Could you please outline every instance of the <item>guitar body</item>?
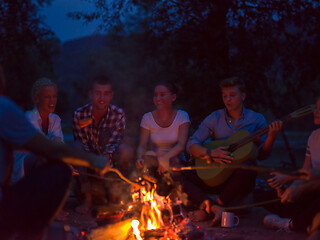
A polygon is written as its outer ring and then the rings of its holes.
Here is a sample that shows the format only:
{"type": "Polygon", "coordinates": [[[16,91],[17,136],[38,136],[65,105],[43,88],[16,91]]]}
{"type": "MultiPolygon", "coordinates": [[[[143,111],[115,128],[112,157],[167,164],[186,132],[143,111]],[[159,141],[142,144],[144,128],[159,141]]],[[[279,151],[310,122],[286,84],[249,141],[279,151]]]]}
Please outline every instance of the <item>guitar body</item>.
{"type": "MultiPolygon", "coordinates": [[[[222,168],[207,169],[197,170],[198,175],[208,186],[212,187],[220,185],[228,179],[232,173],[234,169],[226,168],[220,167],[222,168]]],[[[234,159],[232,164],[238,164],[250,159],[255,159],[258,154],[258,150],[256,146],[253,142],[249,142],[235,150],[233,154],[234,159]]],[[[227,139],[223,140],[218,140],[210,142],[205,144],[204,147],[212,149],[215,149],[222,146],[228,146],[238,142],[242,139],[247,137],[251,134],[246,130],[240,130],[231,136],[227,139]]],[[[206,159],[195,159],[195,166],[208,166],[206,159]]],[[[219,165],[221,164],[216,163],[212,163],[208,165],[219,165]]]]}

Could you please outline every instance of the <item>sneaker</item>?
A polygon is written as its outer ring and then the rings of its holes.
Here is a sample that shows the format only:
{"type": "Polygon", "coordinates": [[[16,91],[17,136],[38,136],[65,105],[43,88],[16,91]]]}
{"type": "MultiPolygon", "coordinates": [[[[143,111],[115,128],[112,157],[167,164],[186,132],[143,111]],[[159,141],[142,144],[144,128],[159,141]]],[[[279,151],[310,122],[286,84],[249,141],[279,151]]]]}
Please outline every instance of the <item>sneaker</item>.
{"type": "Polygon", "coordinates": [[[270,215],[265,216],[263,222],[264,220],[264,224],[267,228],[281,231],[290,232],[291,232],[289,225],[290,223],[290,219],[286,218],[282,218],[277,215],[273,214],[268,214],[270,215]]]}

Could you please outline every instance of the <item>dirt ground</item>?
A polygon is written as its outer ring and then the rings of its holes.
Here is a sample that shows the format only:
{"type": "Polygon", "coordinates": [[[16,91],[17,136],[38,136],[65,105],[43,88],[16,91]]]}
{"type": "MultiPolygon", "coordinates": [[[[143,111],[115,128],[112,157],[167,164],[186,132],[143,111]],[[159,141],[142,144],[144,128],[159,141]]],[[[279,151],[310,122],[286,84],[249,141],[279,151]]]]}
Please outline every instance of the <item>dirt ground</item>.
{"type": "MultiPolygon", "coordinates": [[[[296,233],[292,232],[289,233],[285,232],[266,229],[263,224],[263,219],[269,212],[262,207],[254,207],[239,216],[240,220],[239,225],[233,228],[210,227],[210,222],[202,222],[197,224],[200,228],[210,233],[214,240],[224,239],[225,240],[272,240],[301,240],[307,238],[307,234],[296,233]]],[[[89,213],[83,216],[78,214],[74,210],[78,203],[75,198],[70,196],[64,208],[70,213],[66,222],[64,223],[89,233],[94,229],[98,229],[103,227],[98,226],[96,219],[89,213]]],[[[282,165],[283,160],[288,159],[288,152],[284,149],[283,144],[276,144],[273,153],[267,161],[263,162],[263,165],[267,166],[278,167],[282,165]]],[[[297,165],[301,166],[304,158],[305,144],[298,143],[293,149],[293,153],[297,158],[297,165]]],[[[304,142],[306,142],[305,138],[304,142]]]]}
{"type": "MultiPolygon", "coordinates": [[[[265,228],[263,224],[263,219],[266,214],[268,214],[268,211],[261,207],[254,207],[249,210],[245,213],[239,215],[240,220],[239,225],[233,228],[210,227],[210,221],[202,222],[195,224],[195,225],[199,226],[201,230],[205,231],[210,232],[210,236],[215,237],[212,239],[217,240],[221,239],[228,240],[274,240],[278,239],[285,240],[301,240],[307,238],[307,234],[297,233],[291,232],[289,233],[281,231],[270,230],[265,228]]],[[[65,208],[70,214],[65,224],[72,226],[84,231],[88,234],[95,229],[102,228],[105,226],[98,226],[96,219],[92,216],[91,212],[86,215],[81,215],[75,212],[74,210],[77,204],[76,199],[70,198],[66,204],[65,208]]]]}

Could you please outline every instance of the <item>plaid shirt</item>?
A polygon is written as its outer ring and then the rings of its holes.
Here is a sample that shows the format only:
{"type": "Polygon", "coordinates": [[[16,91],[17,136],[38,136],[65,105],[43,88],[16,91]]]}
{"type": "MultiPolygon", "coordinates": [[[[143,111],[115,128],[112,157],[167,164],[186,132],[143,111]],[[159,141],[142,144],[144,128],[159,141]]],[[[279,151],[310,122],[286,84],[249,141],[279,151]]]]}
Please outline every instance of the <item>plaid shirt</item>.
{"type": "Polygon", "coordinates": [[[79,108],[74,112],[73,121],[73,134],[75,140],[80,140],[84,146],[85,150],[96,154],[109,155],[112,160],[112,155],[117,149],[120,143],[124,133],[126,122],[124,111],[122,109],[110,104],[107,111],[106,115],[102,118],[97,126],[95,126],[95,120],[92,114],[93,108],[92,104],[88,104],[84,106],[79,108]]]}

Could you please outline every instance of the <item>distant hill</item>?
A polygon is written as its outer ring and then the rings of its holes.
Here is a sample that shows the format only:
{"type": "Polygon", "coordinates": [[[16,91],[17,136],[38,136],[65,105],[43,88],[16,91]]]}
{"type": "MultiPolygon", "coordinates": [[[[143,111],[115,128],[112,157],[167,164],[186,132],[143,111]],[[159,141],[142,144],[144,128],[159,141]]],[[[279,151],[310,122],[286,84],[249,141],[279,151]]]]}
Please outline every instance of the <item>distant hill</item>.
{"type": "Polygon", "coordinates": [[[86,101],[86,94],[81,87],[84,83],[84,78],[86,77],[88,70],[88,56],[100,51],[108,42],[107,36],[99,35],[93,35],[66,42],[61,46],[60,55],[54,59],[54,63],[55,71],[58,77],[59,93],[59,102],[57,108],[57,113],[62,113],[69,123],[72,112],[86,101]]]}
{"type": "Polygon", "coordinates": [[[90,53],[98,51],[106,45],[108,41],[106,37],[102,35],[94,35],[86,37],[66,42],[61,46],[61,52],[60,56],[55,59],[55,69],[60,79],[64,82],[63,80],[77,76],[82,76],[84,75],[87,67],[86,56],[90,53]]]}

